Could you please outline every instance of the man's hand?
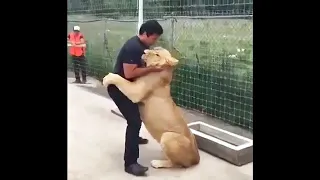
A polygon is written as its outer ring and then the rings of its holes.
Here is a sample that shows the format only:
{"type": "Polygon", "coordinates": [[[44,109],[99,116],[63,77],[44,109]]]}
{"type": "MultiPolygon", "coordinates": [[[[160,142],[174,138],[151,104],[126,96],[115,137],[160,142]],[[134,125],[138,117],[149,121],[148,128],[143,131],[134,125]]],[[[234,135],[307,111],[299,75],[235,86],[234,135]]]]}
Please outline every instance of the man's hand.
{"type": "Polygon", "coordinates": [[[74,45],[74,47],[86,47],[86,44],[81,44],[79,45],[74,45]]]}

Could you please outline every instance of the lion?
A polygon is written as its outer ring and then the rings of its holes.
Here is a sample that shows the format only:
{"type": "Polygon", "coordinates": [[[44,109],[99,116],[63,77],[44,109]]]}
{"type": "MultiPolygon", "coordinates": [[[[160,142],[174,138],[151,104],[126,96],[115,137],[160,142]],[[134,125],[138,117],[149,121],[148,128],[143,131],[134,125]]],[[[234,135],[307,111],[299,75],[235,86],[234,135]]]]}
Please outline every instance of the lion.
{"type": "Polygon", "coordinates": [[[172,80],[173,68],[178,64],[178,60],[172,57],[169,51],[160,47],[158,47],[151,50],[144,50],[145,54],[141,56],[145,62],[147,67],[151,66],[160,67],[166,66],[162,72],[154,72],[138,78],[133,83],[116,74],[110,73],[103,78],[103,85],[106,86],[113,84],[134,103],[138,103],[142,121],[150,134],[160,144],[165,156],[165,160],[152,160],[150,165],[154,168],[186,168],[197,164],[200,162],[200,158],[197,143],[193,134],[188,127],[181,111],[176,105],[171,96],[170,91],[170,84],[172,80]]]}

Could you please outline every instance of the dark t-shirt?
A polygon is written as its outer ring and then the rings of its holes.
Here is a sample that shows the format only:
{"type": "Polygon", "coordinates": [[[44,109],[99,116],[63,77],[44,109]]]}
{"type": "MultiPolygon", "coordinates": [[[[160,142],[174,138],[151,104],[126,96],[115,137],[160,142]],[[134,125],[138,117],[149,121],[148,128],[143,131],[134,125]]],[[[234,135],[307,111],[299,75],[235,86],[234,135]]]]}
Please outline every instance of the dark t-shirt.
{"type": "Polygon", "coordinates": [[[114,69],[113,73],[117,74],[124,78],[126,78],[124,76],[123,63],[131,64],[135,64],[139,67],[143,67],[144,66],[144,62],[142,61],[141,57],[144,53],[144,50],[149,48],[141,42],[138,36],[135,36],[131,38],[124,44],[119,53],[117,59],[114,69]]]}

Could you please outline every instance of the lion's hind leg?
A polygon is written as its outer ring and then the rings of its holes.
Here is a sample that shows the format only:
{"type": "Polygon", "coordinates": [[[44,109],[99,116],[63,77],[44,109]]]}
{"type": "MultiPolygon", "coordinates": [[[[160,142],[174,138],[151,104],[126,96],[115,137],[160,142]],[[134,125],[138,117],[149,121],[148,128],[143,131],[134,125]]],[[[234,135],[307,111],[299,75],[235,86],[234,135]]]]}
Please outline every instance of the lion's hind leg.
{"type": "Polygon", "coordinates": [[[155,160],[151,161],[151,163],[152,167],[157,168],[166,168],[185,167],[189,167],[195,164],[195,159],[197,159],[195,152],[191,143],[189,139],[186,137],[180,134],[173,132],[165,132],[161,137],[160,143],[163,151],[165,154],[167,158],[167,160],[155,160]]]}
{"type": "Polygon", "coordinates": [[[175,165],[169,160],[152,160],[151,162],[151,166],[155,168],[169,168],[180,167],[182,166],[175,165]]]}

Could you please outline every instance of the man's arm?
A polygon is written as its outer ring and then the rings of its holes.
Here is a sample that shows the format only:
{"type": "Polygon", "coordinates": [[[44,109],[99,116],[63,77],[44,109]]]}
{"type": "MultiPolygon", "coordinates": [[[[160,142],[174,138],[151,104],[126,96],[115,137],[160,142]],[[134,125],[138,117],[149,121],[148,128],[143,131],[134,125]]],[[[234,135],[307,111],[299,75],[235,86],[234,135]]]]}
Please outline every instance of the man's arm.
{"type": "Polygon", "coordinates": [[[67,39],[67,43],[71,43],[74,47],[85,47],[86,44],[85,43],[84,37],[82,34],[80,37],[80,43],[75,43],[73,44],[70,40],[70,34],[68,34],[67,39]]]}
{"type": "Polygon", "coordinates": [[[80,41],[80,43],[76,43],[78,44],[74,47],[86,47],[86,44],[84,39],[82,35],[80,38],[81,38],[80,41]]]}
{"type": "Polygon", "coordinates": [[[142,50],[136,49],[134,49],[136,48],[125,51],[126,55],[124,60],[123,65],[124,74],[125,78],[129,79],[136,78],[143,76],[151,72],[159,72],[163,69],[157,68],[149,68],[151,67],[143,68],[139,68],[138,65],[139,64],[141,63],[141,57],[143,52],[140,51],[142,50]]]}
{"type": "MultiPolygon", "coordinates": [[[[84,45],[85,43],[84,36],[82,34],[80,37],[80,42],[79,43],[75,43],[76,45],[84,45]]],[[[81,47],[82,47],[83,46],[81,46],[81,47]]]]}
{"type": "Polygon", "coordinates": [[[75,43],[74,47],[86,47],[86,45],[83,35],[81,35],[80,38],[80,42],[79,43],[75,43]]]}
{"type": "Polygon", "coordinates": [[[129,79],[136,78],[143,76],[149,73],[150,71],[151,73],[151,68],[138,68],[138,65],[137,64],[133,64],[123,63],[123,67],[124,73],[125,78],[129,79]]]}

